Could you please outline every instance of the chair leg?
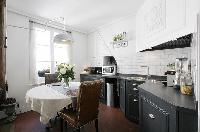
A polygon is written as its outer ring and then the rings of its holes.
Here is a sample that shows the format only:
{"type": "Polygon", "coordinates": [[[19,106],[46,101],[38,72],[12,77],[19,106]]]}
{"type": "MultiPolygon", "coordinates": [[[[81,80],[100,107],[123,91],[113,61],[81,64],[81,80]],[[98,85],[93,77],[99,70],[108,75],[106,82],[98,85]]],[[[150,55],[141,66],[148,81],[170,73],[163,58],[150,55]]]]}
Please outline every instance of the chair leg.
{"type": "Polygon", "coordinates": [[[76,128],[72,131],[75,132],[80,132],[80,127],[76,128]]]}
{"type": "Polygon", "coordinates": [[[67,131],[68,128],[68,124],[69,123],[65,122],[65,127],[67,131]]]}
{"type": "Polygon", "coordinates": [[[98,132],[98,119],[95,119],[95,124],[96,132],[98,132]]]}
{"type": "Polygon", "coordinates": [[[63,119],[61,117],[60,119],[61,123],[60,121],[61,127],[61,132],[63,132],[63,119]]]}
{"type": "Polygon", "coordinates": [[[54,126],[56,123],[57,119],[59,116],[58,111],[54,121],[54,126]]]}

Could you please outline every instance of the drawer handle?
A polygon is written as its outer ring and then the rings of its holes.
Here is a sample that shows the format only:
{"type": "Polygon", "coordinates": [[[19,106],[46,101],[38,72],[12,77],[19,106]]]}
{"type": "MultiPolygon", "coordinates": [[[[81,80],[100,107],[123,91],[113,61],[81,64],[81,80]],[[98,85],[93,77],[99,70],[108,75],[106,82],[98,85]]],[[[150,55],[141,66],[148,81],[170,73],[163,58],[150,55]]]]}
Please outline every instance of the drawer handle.
{"type": "Polygon", "coordinates": [[[138,84],[134,83],[131,85],[135,86],[138,84]]]}
{"type": "Polygon", "coordinates": [[[134,91],[138,91],[138,89],[137,88],[133,88],[134,91]]]}
{"type": "Polygon", "coordinates": [[[149,114],[149,116],[151,119],[155,119],[155,116],[153,114],[149,114]]]}
{"type": "Polygon", "coordinates": [[[135,99],[132,101],[137,102],[139,101],[135,99]]]}

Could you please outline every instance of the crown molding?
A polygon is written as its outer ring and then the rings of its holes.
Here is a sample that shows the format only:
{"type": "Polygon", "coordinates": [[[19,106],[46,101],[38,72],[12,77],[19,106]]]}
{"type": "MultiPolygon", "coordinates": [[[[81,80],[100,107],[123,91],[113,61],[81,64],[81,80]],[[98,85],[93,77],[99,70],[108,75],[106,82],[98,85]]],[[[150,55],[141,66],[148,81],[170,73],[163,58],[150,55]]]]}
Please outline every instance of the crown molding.
{"type": "Polygon", "coordinates": [[[54,21],[53,21],[50,19],[38,16],[22,11],[9,7],[7,7],[7,12],[13,13],[19,15],[29,18],[29,20],[35,21],[38,22],[45,24],[48,22],[51,22],[51,25],[58,27],[62,27],[60,28],[65,27],[66,29],[67,30],[72,31],[87,35],[88,33],[88,32],[78,29],[74,27],[70,26],[54,21]]]}
{"type": "Polygon", "coordinates": [[[129,13],[128,15],[121,17],[110,22],[104,24],[95,28],[90,29],[88,32],[88,34],[90,34],[99,30],[103,28],[105,28],[112,25],[120,22],[130,18],[131,17],[136,17],[136,13],[129,13]]]}

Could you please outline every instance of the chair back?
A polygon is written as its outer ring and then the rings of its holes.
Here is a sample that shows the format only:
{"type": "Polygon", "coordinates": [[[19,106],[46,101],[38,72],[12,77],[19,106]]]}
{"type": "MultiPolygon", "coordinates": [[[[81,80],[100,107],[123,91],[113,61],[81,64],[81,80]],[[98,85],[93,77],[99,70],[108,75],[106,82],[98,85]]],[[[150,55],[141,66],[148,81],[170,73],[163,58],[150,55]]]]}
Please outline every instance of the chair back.
{"type": "Polygon", "coordinates": [[[57,74],[53,74],[47,73],[45,75],[45,84],[49,84],[59,82],[59,80],[57,78],[57,74]]]}
{"type": "Polygon", "coordinates": [[[81,83],[79,91],[78,101],[77,108],[79,114],[78,119],[81,124],[85,124],[97,118],[98,114],[99,100],[102,86],[102,82],[98,80],[96,81],[88,81],[81,83]]]}

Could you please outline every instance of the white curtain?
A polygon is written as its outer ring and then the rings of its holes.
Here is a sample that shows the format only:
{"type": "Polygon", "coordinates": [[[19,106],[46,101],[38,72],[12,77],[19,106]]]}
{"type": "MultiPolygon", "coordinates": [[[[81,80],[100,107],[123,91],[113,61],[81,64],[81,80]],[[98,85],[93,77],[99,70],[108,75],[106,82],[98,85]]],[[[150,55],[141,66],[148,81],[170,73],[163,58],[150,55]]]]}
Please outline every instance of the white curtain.
{"type": "MultiPolygon", "coordinates": [[[[34,22],[30,22],[30,35],[29,33],[30,39],[30,43],[29,47],[30,59],[29,57],[30,63],[29,61],[30,69],[29,73],[30,79],[30,83],[33,85],[39,84],[44,82],[44,78],[38,77],[38,70],[42,70],[43,69],[38,69],[39,63],[37,62],[42,61],[38,57],[37,53],[41,51],[38,51],[38,44],[49,43],[49,52],[48,49],[42,49],[41,57],[42,58],[46,55],[47,57],[50,52],[50,54],[49,59],[45,60],[42,60],[51,63],[50,66],[50,71],[51,73],[55,73],[56,69],[55,66],[60,64],[61,63],[71,63],[72,53],[71,54],[72,46],[70,45],[65,45],[53,43],[54,36],[58,34],[58,33],[62,33],[63,31],[58,29],[49,27],[45,25],[39,24],[34,22]],[[41,34],[42,31],[45,34],[41,34]]],[[[47,68],[49,68],[45,66],[45,70],[47,68]]]]}
{"type": "Polygon", "coordinates": [[[29,54],[30,52],[29,59],[29,69],[30,67],[29,71],[29,75],[30,83],[33,85],[38,84],[38,81],[37,76],[38,78],[36,67],[36,46],[35,42],[36,38],[35,39],[36,35],[36,30],[34,30],[34,27],[32,22],[28,23],[30,24],[29,30],[30,28],[29,37],[29,54]]]}

